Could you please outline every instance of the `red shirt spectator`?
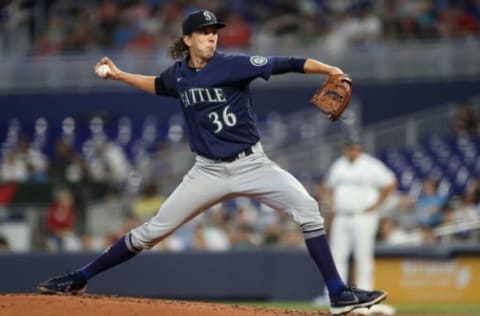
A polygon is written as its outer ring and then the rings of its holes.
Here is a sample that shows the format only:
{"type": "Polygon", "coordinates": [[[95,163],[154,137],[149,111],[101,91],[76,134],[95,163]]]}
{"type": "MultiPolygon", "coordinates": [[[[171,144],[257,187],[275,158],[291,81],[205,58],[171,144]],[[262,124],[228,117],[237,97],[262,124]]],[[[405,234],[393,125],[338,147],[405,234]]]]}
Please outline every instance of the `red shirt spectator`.
{"type": "Polygon", "coordinates": [[[72,196],[70,192],[66,190],[62,190],[57,193],[55,201],[51,205],[48,209],[47,216],[47,227],[48,231],[54,234],[61,234],[68,231],[72,231],[74,227],[74,217],[73,200],[72,196]]]}
{"type": "Polygon", "coordinates": [[[221,37],[219,39],[221,47],[246,47],[250,44],[251,36],[251,28],[249,24],[241,14],[232,13],[225,22],[228,26],[228,28],[223,29],[221,37]]]}
{"type": "Polygon", "coordinates": [[[478,30],[478,26],[477,22],[473,16],[463,10],[463,8],[459,6],[452,6],[441,13],[439,21],[441,30],[444,36],[451,37],[474,36],[478,30]]]}

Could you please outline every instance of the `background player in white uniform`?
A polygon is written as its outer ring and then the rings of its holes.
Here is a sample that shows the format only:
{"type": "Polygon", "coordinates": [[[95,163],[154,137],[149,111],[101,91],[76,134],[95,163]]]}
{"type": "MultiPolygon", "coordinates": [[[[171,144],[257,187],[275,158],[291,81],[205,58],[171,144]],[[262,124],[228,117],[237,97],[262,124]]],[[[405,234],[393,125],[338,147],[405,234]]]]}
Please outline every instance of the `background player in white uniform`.
{"type": "Polygon", "coordinates": [[[330,245],[339,273],[347,281],[349,277],[349,257],[352,252],[355,264],[355,283],[358,287],[371,290],[374,282],[374,248],[379,219],[379,209],[390,194],[396,190],[397,184],[394,173],[382,162],[376,158],[362,151],[362,146],[358,137],[354,136],[347,139],[343,155],[335,160],[329,170],[325,183],[331,195],[333,219],[330,235],[330,245]]]}
{"type": "Polygon", "coordinates": [[[235,196],[245,196],[256,199],[271,207],[288,212],[303,230],[308,251],[322,274],[331,298],[331,310],[334,315],[346,314],[353,309],[373,305],[384,299],[387,293],[380,291],[366,291],[346,286],[338,274],[325,236],[323,221],[316,202],[296,179],[269,159],[263,151],[252,110],[249,83],[259,77],[266,79],[273,75],[291,72],[331,75],[342,73],[340,69],[309,58],[287,57],[268,57],[224,54],[216,50],[218,36],[217,29],[226,26],[218,22],[214,14],[201,9],[188,15],[183,23],[183,36],[172,45],[171,56],[178,60],[156,77],[133,74],[122,71],[106,56],[95,66],[108,65],[110,70],[106,78],[121,81],[148,93],[176,98],[181,106],[192,151],[197,153],[196,162],[173,193],[169,196],[155,216],[142,225],[132,230],[106,250],[103,254],[74,273],[53,278],[41,283],[38,287],[39,292],[47,294],[56,293],[83,293],[88,280],[100,273],[133,257],[141,251],[152,247],[195,216],[217,203],[235,196]]]}

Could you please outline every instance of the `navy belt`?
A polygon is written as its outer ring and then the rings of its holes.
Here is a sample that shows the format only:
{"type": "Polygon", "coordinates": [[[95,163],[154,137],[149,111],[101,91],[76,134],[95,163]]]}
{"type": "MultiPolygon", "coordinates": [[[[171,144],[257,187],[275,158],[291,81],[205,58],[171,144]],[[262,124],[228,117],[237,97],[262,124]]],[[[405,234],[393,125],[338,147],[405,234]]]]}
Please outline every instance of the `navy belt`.
{"type": "Polygon", "coordinates": [[[251,155],[253,152],[252,147],[249,147],[243,151],[227,157],[219,158],[215,159],[218,161],[227,162],[232,162],[242,157],[245,157],[251,155]]]}

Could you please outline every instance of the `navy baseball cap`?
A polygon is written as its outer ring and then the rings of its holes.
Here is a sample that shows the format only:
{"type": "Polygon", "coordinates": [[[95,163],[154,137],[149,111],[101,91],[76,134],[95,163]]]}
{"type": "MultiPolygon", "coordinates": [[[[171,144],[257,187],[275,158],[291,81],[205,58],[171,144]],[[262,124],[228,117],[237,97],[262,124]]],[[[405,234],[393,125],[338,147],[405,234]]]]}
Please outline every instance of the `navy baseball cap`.
{"type": "Polygon", "coordinates": [[[184,19],[182,26],[183,31],[183,35],[190,35],[194,31],[200,28],[207,26],[215,26],[217,29],[225,27],[225,23],[218,22],[216,16],[212,12],[205,10],[199,10],[191,13],[184,19]]]}

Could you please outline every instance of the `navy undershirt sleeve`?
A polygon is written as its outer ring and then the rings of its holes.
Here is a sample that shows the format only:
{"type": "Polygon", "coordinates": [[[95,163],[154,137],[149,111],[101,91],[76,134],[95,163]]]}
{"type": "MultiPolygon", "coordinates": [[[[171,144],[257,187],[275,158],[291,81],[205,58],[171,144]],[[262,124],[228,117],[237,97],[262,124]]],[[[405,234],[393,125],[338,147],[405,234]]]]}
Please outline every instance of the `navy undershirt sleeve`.
{"type": "Polygon", "coordinates": [[[272,74],[281,74],[291,72],[304,73],[304,65],[306,61],[306,58],[292,57],[271,57],[272,61],[272,74]]]}
{"type": "Polygon", "coordinates": [[[163,81],[161,77],[160,76],[155,78],[155,93],[158,95],[166,95],[168,94],[167,89],[165,86],[163,81]]]}
{"type": "Polygon", "coordinates": [[[176,75],[175,77],[173,66],[171,66],[164,71],[158,76],[155,79],[155,93],[158,95],[166,96],[177,97],[175,89],[175,84],[174,86],[176,75]]]}

